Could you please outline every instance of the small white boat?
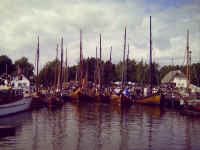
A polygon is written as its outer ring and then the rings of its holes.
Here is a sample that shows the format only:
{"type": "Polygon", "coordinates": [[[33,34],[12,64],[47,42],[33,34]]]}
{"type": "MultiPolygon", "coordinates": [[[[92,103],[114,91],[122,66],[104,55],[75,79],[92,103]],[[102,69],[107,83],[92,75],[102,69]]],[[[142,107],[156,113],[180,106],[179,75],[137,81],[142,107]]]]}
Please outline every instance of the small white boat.
{"type": "Polygon", "coordinates": [[[32,98],[30,97],[23,97],[22,99],[6,104],[4,104],[0,105],[0,116],[4,116],[15,113],[19,112],[24,111],[30,108],[32,100],[32,98]]]}

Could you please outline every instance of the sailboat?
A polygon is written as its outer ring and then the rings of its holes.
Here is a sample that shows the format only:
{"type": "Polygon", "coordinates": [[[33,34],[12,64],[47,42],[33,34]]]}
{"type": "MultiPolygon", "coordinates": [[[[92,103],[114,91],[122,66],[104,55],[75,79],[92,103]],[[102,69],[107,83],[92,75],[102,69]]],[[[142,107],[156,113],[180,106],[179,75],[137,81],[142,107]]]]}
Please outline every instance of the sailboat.
{"type": "Polygon", "coordinates": [[[82,81],[82,86],[80,92],[78,93],[79,99],[78,97],[79,101],[80,102],[94,102],[94,97],[95,99],[94,94],[92,88],[89,87],[88,80],[88,67],[89,59],[87,59],[86,68],[86,72],[85,76],[82,81]]]}
{"type": "Polygon", "coordinates": [[[120,91],[122,91],[118,94],[116,94],[112,93],[110,96],[111,103],[121,105],[129,105],[133,104],[133,102],[132,98],[127,95],[125,94],[127,93],[123,93],[126,91],[125,86],[125,73],[126,75],[125,70],[125,59],[126,43],[126,29],[125,27],[124,40],[124,45],[123,56],[122,71],[121,87],[120,91]]]}
{"type": "Polygon", "coordinates": [[[32,102],[31,107],[34,108],[38,108],[43,107],[43,103],[44,105],[42,98],[43,100],[44,96],[41,92],[40,94],[39,87],[39,62],[40,46],[39,37],[38,35],[37,44],[36,59],[36,91],[33,95],[32,98],[32,102]]]}
{"type": "MultiPolygon", "coordinates": [[[[44,100],[48,107],[52,107],[61,106],[63,103],[63,99],[61,99],[60,94],[62,90],[62,69],[63,65],[62,67],[63,61],[63,36],[61,39],[61,61],[59,73],[58,79],[59,87],[58,87],[56,88],[55,83],[56,85],[56,81],[54,83],[54,89],[53,94],[51,94],[49,93],[44,100]],[[58,91],[57,89],[58,88],[58,91]]],[[[57,69],[57,58],[58,48],[58,44],[56,50],[57,51],[56,56],[56,71],[57,69]]],[[[54,78],[56,79],[56,77],[54,78]]]]}
{"type": "MultiPolygon", "coordinates": [[[[193,110],[200,112],[200,99],[198,99],[197,95],[192,94],[190,87],[190,78],[191,80],[190,73],[191,57],[191,52],[189,48],[189,30],[187,30],[187,73],[186,71],[187,75],[186,74],[187,78],[187,83],[186,92],[188,95],[189,96],[185,98],[186,105],[193,110]]],[[[198,115],[200,115],[199,113],[198,115]]]]}
{"type": "Polygon", "coordinates": [[[108,103],[110,103],[110,97],[109,99],[110,95],[107,93],[104,92],[106,91],[102,91],[102,65],[101,58],[102,54],[101,41],[101,34],[99,34],[100,40],[100,57],[98,61],[97,54],[97,47],[96,50],[96,68],[97,68],[96,72],[98,77],[97,76],[96,89],[97,89],[95,93],[95,98],[93,99],[97,102],[108,103]]]}
{"type": "Polygon", "coordinates": [[[161,94],[159,93],[152,93],[152,75],[153,77],[152,68],[152,40],[151,25],[151,15],[150,18],[150,78],[151,76],[150,85],[150,93],[143,97],[137,98],[133,98],[135,103],[147,104],[160,105],[161,103],[161,94]]]}
{"type": "Polygon", "coordinates": [[[83,62],[82,47],[82,32],[80,29],[80,57],[79,72],[79,85],[77,89],[75,91],[70,94],[70,98],[71,100],[75,100],[75,101],[79,100],[80,94],[83,88],[84,81],[83,76],[83,62]]]}

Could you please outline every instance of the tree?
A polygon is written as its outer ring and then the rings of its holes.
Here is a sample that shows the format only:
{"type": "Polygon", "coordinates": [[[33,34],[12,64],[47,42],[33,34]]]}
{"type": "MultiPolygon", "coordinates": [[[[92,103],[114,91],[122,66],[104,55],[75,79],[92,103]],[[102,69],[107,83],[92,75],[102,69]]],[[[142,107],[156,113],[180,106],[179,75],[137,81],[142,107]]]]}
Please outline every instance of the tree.
{"type": "Polygon", "coordinates": [[[13,71],[14,65],[13,67],[12,61],[9,57],[5,55],[1,55],[0,58],[0,74],[1,76],[4,72],[5,74],[7,70],[7,74],[11,74],[13,71]]]}
{"type": "Polygon", "coordinates": [[[71,80],[75,80],[76,78],[77,66],[75,65],[76,66],[69,67],[68,72],[68,76],[69,82],[71,80]]]}
{"type": "Polygon", "coordinates": [[[57,83],[59,73],[58,69],[59,71],[60,65],[60,61],[55,59],[55,60],[48,62],[47,62],[40,72],[39,75],[39,83],[47,87],[49,86],[53,86],[55,82],[57,83]]]}
{"type": "Polygon", "coordinates": [[[103,82],[104,80],[104,84],[109,85],[112,81],[116,81],[116,78],[115,65],[113,64],[109,61],[107,61],[104,65],[103,80],[104,78],[103,82]]]}
{"type": "Polygon", "coordinates": [[[137,72],[136,68],[137,70],[136,61],[134,60],[129,60],[128,58],[127,70],[126,79],[127,81],[136,82],[136,75],[137,73],[136,70],[137,72]]]}
{"type": "Polygon", "coordinates": [[[153,63],[152,66],[152,67],[153,72],[152,70],[153,73],[152,77],[153,83],[151,84],[155,85],[159,85],[160,81],[160,73],[158,69],[159,65],[157,63],[153,63]]]}
{"type": "Polygon", "coordinates": [[[23,75],[25,75],[29,80],[31,76],[32,77],[34,73],[33,72],[34,68],[33,64],[29,63],[27,58],[25,57],[23,57],[15,61],[14,68],[14,73],[12,74],[17,75],[18,70],[19,66],[22,70],[23,75]]]}

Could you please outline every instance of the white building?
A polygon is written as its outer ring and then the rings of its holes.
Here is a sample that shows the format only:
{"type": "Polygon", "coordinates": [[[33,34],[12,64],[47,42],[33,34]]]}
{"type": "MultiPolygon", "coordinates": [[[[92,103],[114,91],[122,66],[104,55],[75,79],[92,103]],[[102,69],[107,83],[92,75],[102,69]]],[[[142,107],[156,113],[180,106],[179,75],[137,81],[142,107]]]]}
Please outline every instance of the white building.
{"type": "Polygon", "coordinates": [[[22,74],[19,76],[14,77],[12,81],[11,82],[12,87],[15,88],[29,89],[30,87],[30,81],[22,74]]]}
{"type": "MultiPolygon", "coordinates": [[[[186,88],[187,86],[187,79],[185,75],[179,70],[174,70],[176,71],[171,71],[165,75],[163,79],[161,81],[162,84],[167,83],[175,83],[176,87],[179,88],[186,88]]],[[[192,84],[190,84],[190,88],[192,91],[193,92],[200,92],[200,88],[192,84]]]]}

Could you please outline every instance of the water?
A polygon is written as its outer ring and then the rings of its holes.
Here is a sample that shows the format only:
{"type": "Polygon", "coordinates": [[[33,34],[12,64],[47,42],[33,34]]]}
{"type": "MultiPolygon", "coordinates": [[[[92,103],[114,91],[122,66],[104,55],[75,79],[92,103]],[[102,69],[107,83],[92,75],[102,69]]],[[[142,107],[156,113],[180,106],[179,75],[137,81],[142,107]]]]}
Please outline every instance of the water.
{"type": "Polygon", "coordinates": [[[198,118],[192,118],[180,115],[179,113],[174,110],[166,109],[161,109],[157,107],[138,105],[133,105],[128,108],[121,108],[118,106],[112,106],[108,104],[80,104],[66,103],[61,109],[52,110],[45,108],[38,110],[30,111],[2,118],[0,118],[0,124],[15,124],[16,126],[15,134],[0,138],[0,150],[69,150],[170,150],[168,149],[177,150],[200,150],[200,141],[199,143],[200,135],[200,122],[198,118]]]}

